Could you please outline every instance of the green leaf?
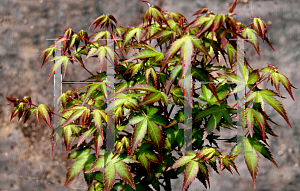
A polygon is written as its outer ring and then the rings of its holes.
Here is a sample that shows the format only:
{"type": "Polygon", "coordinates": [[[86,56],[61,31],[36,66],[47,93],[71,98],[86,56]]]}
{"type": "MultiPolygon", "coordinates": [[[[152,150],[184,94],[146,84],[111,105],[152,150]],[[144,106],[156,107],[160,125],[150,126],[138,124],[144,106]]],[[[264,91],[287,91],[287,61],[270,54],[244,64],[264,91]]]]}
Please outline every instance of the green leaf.
{"type": "Polygon", "coordinates": [[[113,155],[111,152],[110,154],[106,154],[102,157],[97,159],[96,160],[92,165],[89,170],[88,170],[84,173],[89,173],[99,171],[106,165],[107,165],[108,162],[110,162],[113,156],[113,155]]]}
{"type": "Polygon", "coordinates": [[[136,190],[134,182],[131,174],[129,170],[127,165],[124,162],[120,161],[116,163],[115,162],[116,171],[122,180],[129,184],[132,188],[136,190]]]}
{"type": "Polygon", "coordinates": [[[171,44],[171,46],[167,52],[165,58],[165,60],[161,68],[161,71],[159,72],[163,72],[162,71],[166,65],[168,60],[179,50],[184,43],[186,39],[179,39],[175,41],[171,44]]]}
{"type": "Polygon", "coordinates": [[[162,53],[156,51],[150,50],[145,50],[140,52],[139,52],[131,58],[125,61],[126,62],[131,62],[132,60],[139,59],[144,59],[148,58],[155,57],[162,54],[162,53]]]}
{"type": "Polygon", "coordinates": [[[75,124],[70,124],[68,125],[63,128],[64,130],[63,129],[64,133],[64,140],[67,152],[68,151],[69,151],[72,145],[73,141],[75,138],[76,137],[72,137],[72,126],[75,126],[75,124]]]}
{"type": "Polygon", "coordinates": [[[86,148],[82,150],[77,150],[70,153],[68,157],[68,158],[75,159],[82,158],[88,156],[89,156],[91,149],[92,148],[86,148]]]}
{"type": "Polygon", "coordinates": [[[242,36],[245,38],[251,39],[250,41],[251,43],[254,47],[259,56],[261,57],[260,54],[259,43],[258,39],[256,35],[256,31],[252,29],[248,28],[244,28],[243,33],[242,31],[242,36]]]}
{"type": "Polygon", "coordinates": [[[265,145],[260,142],[259,141],[248,138],[249,143],[259,152],[266,158],[269,160],[278,168],[278,166],[275,161],[270,151],[265,145]]]}
{"type": "Polygon", "coordinates": [[[246,164],[251,175],[253,181],[254,189],[256,189],[256,179],[258,171],[259,166],[258,165],[258,160],[259,162],[258,156],[255,150],[251,144],[250,143],[248,139],[245,139],[245,147],[244,156],[246,164]]]}
{"type": "Polygon", "coordinates": [[[154,92],[156,93],[152,93],[147,96],[139,105],[144,105],[157,102],[160,100],[161,100],[162,94],[159,92],[154,92]]]}
{"type": "Polygon", "coordinates": [[[291,128],[292,128],[291,124],[290,123],[285,110],[280,101],[276,100],[275,98],[268,96],[265,94],[263,93],[267,92],[263,90],[262,92],[261,90],[261,96],[276,110],[286,121],[291,128]]]}
{"type": "Polygon", "coordinates": [[[220,122],[223,115],[222,113],[214,113],[216,114],[212,114],[207,123],[206,130],[208,134],[216,129],[217,126],[220,122]]]}
{"type": "Polygon", "coordinates": [[[132,29],[127,31],[124,35],[125,36],[124,41],[124,45],[136,34],[138,42],[140,41],[140,37],[141,31],[143,29],[139,28],[134,28],[132,29]]]}
{"type": "Polygon", "coordinates": [[[50,118],[49,113],[50,109],[46,106],[44,104],[40,104],[38,107],[38,111],[39,113],[42,117],[48,126],[51,128],[50,118]]]}
{"type": "Polygon", "coordinates": [[[99,133],[96,133],[95,137],[94,135],[94,140],[95,150],[96,154],[95,152],[97,159],[99,155],[99,151],[100,151],[103,144],[104,139],[103,132],[99,133]]]}
{"type": "Polygon", "coordinates": [[[253,70],[249,76],[249,80],[248,78],[247,84],[252,84],[257,82],[260,77],[259,75],[259,71],[258,70],[254,70],[254,72],[253,70]]]}
{"type": "Polygon", "coordinates": [[[196,156],[194,155],[190,156],[184,156],[177,160],[175,162],[172,166],[171,168],[177,168],[182,166],[185,165],[191,161],[192,161],[192,159],[196,156]]]}
{"type": "Polygon", "coordinates": [[[102,111],[97,109],[94,109],[93,112],[93,116],[95,125],[99,134],[101,134],[102,130],[103,132],[102,125],[102,116],[101,118],[102,114],[102,111]]]}
{"type": "Polygon", "coordinates": [[[115,162],[113,161],[109,161],[105,169],[104,176],[104,180],[105,190],[111,190],[115,182],[116,169],[115,168],[115,162]]]}
{"type": "Polygon", "coordinates": [[[159,92],[156,88],[151,85],[147,84],[139,84],[132,87],[128,88],[125,89],[130,90],[139,90],[153,92],[159,92]]]}
{"type": "Polygon", "coordinates": [[[55,60],[55,63],[52,68],[51,72],[47,81],[47,82],[51,79],[52,75],[55,73],[55,70],[62,65],[64,66],[64,72],[63,79],[65,76],[66,70],[69,58],[68,56],[61,56],[57,58],[56,57],[49,61],[50,62],[55,60]]]}
{"type": "Polygon", "coordinates": [[[92,127],[91,127],[83,133],[79,139],[77,146],[78,148],[80,144],[84,142],[82,141],[84,141],[96,131],[96,127],[94,126],[92,127]]]}
{"type": "Polygon", "coordinates": [[[147,120],[148,129],[148,133],[151,139],[155,144],[158,148],[160,148],[163,142],[162,137],[162,132],[160,128],[152,121],[151,122],[148,118],[147,120]]]}
{"type": "Polygon", "coordinates": [[[207,188],[205,180],[207,180],[209,187],[210,187],[209,175],[207,166],[206,166],[205,162],[200,161],[198,162],[200,171],[198,173],[197,178],[202,182],[205,187],[206,188],[207,188]]]}
{"type": "Polygon", "coordinates": [[[68,118],[63,124],[63,127],[69,124],[70,123],[71,123],[77,119],[82,116],[82,114],[89,108],[87,108],[84,106],[76,106],[72,108],[71,107],[70,112],[72,112],[72,113],[68,118]]]}
{"type": "Polygon", "coordinates": [[[133,153],[139,144],[140,144],[144,137],[146,133],[147,129],[147,119],[144,119],[135,127],[134,132],[131,139],[132,145],[132,150],[131,152],[133,153]]]}
{"type": "MultiPolygon", "coordinates": [[[[27,121],[32,114],[32,112],[33,114],[35,110],[37,110],[36,106],[35,108],[29,108],[26,110],[25,111],[24,116],[24,120],[23,124],[27,121]]],[[[14,109],[13,113],[15,111],[14,109]]]]}
{"type": "MultiPolygon", "coordinates": [[[[86,171],[91,167],[93,162],[96,160],[96,156],[93,154],[91,155],[89,155],[86,162],[84,169],[84,171],[86,171]]],[[[89,186],[91,185],[94,179],[94,173],[84,173],[85,180],[89,186]]]]}
{"type": "Polygon", "coordinates": [[[93,37],[91,41],[91,42],[95,42],[104,37],[106,38],[104,39],[110,39],[111,37],[111,36],[109,31],[102,31],[98,32],[90,36],[92,37],[89,38],[93,37]]]}
{"type": "Polygon", "coordinates": [[[64,188],[72,181],[77,177],[78,177],[80,173],[83,169],[88,158],[87,156],[84,157],[79,159],[72,163],[72,165],[68,168],[66,176],[66,180],[64,185],[63,188],[64,188]]]}
{"type": "Polygon", "coordinates": [[[197,175],[199,170],[199,163],[195,161],[193,161],[193,160],[189,162],[186,166],[184,173],[184,178],[182,187],[181,191],[185,191],[189,185],[193,182],[197,175]]]}

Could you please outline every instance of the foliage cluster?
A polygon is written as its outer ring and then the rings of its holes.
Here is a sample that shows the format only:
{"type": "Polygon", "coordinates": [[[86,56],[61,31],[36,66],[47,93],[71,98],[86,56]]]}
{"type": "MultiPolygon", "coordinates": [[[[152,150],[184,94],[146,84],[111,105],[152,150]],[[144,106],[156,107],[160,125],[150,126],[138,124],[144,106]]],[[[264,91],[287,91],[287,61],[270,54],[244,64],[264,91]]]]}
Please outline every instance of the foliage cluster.
{"type": "Polygon", "coordinates": [[[165,190],[171,190],[171,179],[176,179],[180,173],[185,174],[181,190],[186,190],[196,177],[205,187],[210,186],[209,177],[209,167],[217,173],[225,169],[232,173],[232,167],[238,173],[234,160],[244,150],[244,157],[255,188],[258,169],[258,152],[277,166],[268,146],[268,136],[276,136],[268,122],[273,122],[265,112],[265,104],[272,106],[285,120],[291,126],[283,106],[274,96],[280,97],[280,82],[294,100],[291,87],[295,88],[286,77],[278,72],[277,67],[270,64],[262,69],[253,69],[247,61],[238,62],[239,53],[236,38],[248,39],[260,57],[259,37],[273,48],[268,38],[268,28],[265,22],[259,18],[251,18],[253,22],[247,26],[235,20],[233,11],[236,5],[235,0],[227,15],[222,14],[216,15],[205,7],[194,13],[195,19],[189,23],[181,13],[170,13],[155,5],[151,6],[147,1],[141,0],[148,4],[149,8],[145,13],[143,23],[136,27],[116,27],[117,21],[112,15],[103,15],[95,19],[89,27],[103,29],[89,36],[87,32],[83,30],[76,32],[67,27],[63,36],[58,37],[56,43],[42,51],[42,68],[46,63],[54,62],[48,81],[49,81],[58,67],[64,67],[64,77],[69,63],[77,63],[92,75],[88,80],[96,82],[76,90],[64,92],[57,103],[63,103],[59,113],[53,113],[45,104],[34,105],[28,95],[22,99],[6,98],[15,105],[10,118],[18,117],[19,121],[22,115],[25,123],[33,113],[40,127],[40,116],[50,128],[54,114],[61,117],[62,123],[51,135],[53,152],[58,144],[54,141],[54,135],[58,134],[63,138],[66,150],[71,151],[66,158],[75,159],[66,175],[65,187],[83,171],[89,190],[160,190],[161,186],[165,190]],[[221,128],[229,130],[244,128],[244,136],[228,138],[227,142],[236,143],[227,155],[219,150],[219,137],[217,133],[221,128]],[[245,109],[241,112],[244,117],[239,124],[234,120],[239,111],[233,106],[228,106],[228,96],[249,88],[248,92],[245,96],[245,109]],[[114,111],[115,137],[115,152],[106,152],[108,119],[108,113],[114,111]],[[191,127],[192,133],[192,152],[181,152],[184,145],[184,129],[179,128],[179,123],[186,123],[187,117],[192,117],[191,127]],[[106,71],[102,71],[104,63],[114,60],[116,82],[113,86],[108,80],[106,71]],[[86,68],[85,61],[89,58],[98,58],[100,71],[94,74],[86,68]],[[258,85],[268,78],[278,91],[258,89],[258,85]],[[190,94],[185,88],[185,78],[190,70],[193,82],[190,94]],[[213,63],[222,56],[226,62],[226,66],[217,66],[213,63]],[[211,81],[219,83],[202,84],[199,92],[195,87],[196,81],[205,82],[211,81]],[[192,58],[187,58],[184,51],[187,46],[192,52],[192,58]],[[192,107],[192,116],[186,116],[185,107],[192,107]],[[233,73],[236,66],[240,69],[242,77],[233,73]],[[103,39],[113,39],[114,43],[113,48],[103,39]],[[126,59],[130,49],[135,53],[126,59]],[[61,51],[61,56],[54,56],[55,51],[61,51]],[[218,70],[217,78],[211,74],[218,70]],[[178,152],[179,157],[174,156],[174,151],[178,152]],[[237,84],[227,84],[230,80],[237,84]],[[174,107],[179,107],[178,111],[174,112],[174,107]],[[108,105],[109,100],[114,103],[108,105]],[[133,131],[126,131],[125,127],[133,131]],[[114,91],[110,96],[108,92],[114,91]]]}

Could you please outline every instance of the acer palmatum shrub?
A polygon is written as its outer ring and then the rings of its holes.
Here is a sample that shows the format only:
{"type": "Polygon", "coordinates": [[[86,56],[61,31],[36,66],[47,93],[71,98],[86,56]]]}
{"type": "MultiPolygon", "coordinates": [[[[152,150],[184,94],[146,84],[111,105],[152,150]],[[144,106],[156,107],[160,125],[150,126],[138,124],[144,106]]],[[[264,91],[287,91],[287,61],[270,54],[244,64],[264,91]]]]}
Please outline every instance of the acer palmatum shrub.
{"type": "Polygon", "coordinates": [[[58,67],[63,66],[65,75],[67,65],[71,63],[78,64],[92,75],[87,81],[96,81],[79,89],[64,92],[56,103],[62,103],[59,112],[55,113],[43,104],[35,105],[28,95],[22,99],[6,98],[15,105],[11,115],[11,120],[17,116],[19,120],[22,116],[25,123],[33,114],[40,127],[39,116],[43,119],[49,127],[57,129],[51,135],[53,153],[58,143],[53,140],[56,133],[60,133],[64,141],[66,150],[71,152],[66,156],[74,161],[67,171],[64,187],[70,183],[82,172],[85,178],[89,191],[112,190],[171,190],[171,179],[177,179],[180,173],[185,174],[181,190],[186,190],[197,177],[205,188],[210,187],[209,176],[209,167],[217,173],[225,169],[232,173],[232,167],[238,174],[238,169],[234,162],[244,149],[244,159],[253,180],[253,186],[256,187],[259,155],[264,156],[278,167],[269,149],[267,141],[269,136],[276,136],[268,122],[274,123],[265,112],[265,105],[269,103],[285,120],[291,126],[283,106],[275,97],[280,97],[280,84],[281,82],[294,101],[291,87],[295,88],[286,77],[278,72],[277,67],[270,64],[260,69],[253,69],[245,58],[240,61],[239,56],[243,55],[239,50],[236,39],[250,39],[245,42],[250,43],[260,57],[260,51],[258,37],[267,42],[274,51],[268,37],[268,27],[264,21],[259,18],[250,18],[253,22],[247,26],[235,20],[234,9],[238,0],[234,1],[229,13],[216,15],[205,7],[194,13],[195,19],[189,23],[182,14],[165,12],[155,5],[151,6],[147,1],[140,0],[148,4],[149,8],[146,12],[142,23],[137,27],[116,27],[117,21],[112,15],[103,15],[95,19],[90,26],[101,30],[89,36],[87,32],[83,30],[76,32],[67,27],[63,36],[57,37],[56,43],[44,50],[39,57],[43,54],[41,67],[48,63],[54,62],[48,81],[58,67]],[[235,119],[239,112],[234,105],[228,105],[228,97],[246,89],[242,114],[238,125],[235,119]],[[232,130],[243,127],[244,135],[220,140],[219,129],[232,130]],[[91,57],[95,57],[99,60],[100,72],[87,70],[85,61],[91,57]],[[109,81],[107,71],[101,70],[109,60],[115,68],[115,83],[109,81]],[[107,153],[108,141],[107,132],[112,125],[115,136],[114,149],[107,153]],[[222,153],[219,149],[220,141],[232,142],[234,146],[229,153],[222,153]],[[186,143],[185,134],[188,128],[192,130],[191,151],[183,150],[186,143]],[[258,88],[258,84],[266,80],[275,86],[276,91],[258,88]],[[50,127],[54,114],[61,117],[62,125],[57,127],[50,127]],[[220,61],[221,56],[225,61],[225,66],[217,66],[214,61],[220,61]],[[215,83],[203,83],[197,90],[195,81],[215,83]],[[187,92],[189,79],[193,82],[190,86],[191,90],[187,92]],[[61,56],[54,56],[55,51],[61,51],[61,56]],[[236,74],[236,66],[241,72],[241,77],[236,74]],[[185,129],[179,128],[180,123],[187,125],[185,129]],[[109,45],[107,39],[112,39],[113,45],[109,45]],[[211,74],[217,71],[217,78],[211,74]],[[115,118],[109,118],[110,113],[115,118]],[[178,152],[177,158],[173,152],[178,152]],[[180,109],[175,112],[174,107],[180,109]],[[133,54],[128,54],[131,49],[133,54]]]}

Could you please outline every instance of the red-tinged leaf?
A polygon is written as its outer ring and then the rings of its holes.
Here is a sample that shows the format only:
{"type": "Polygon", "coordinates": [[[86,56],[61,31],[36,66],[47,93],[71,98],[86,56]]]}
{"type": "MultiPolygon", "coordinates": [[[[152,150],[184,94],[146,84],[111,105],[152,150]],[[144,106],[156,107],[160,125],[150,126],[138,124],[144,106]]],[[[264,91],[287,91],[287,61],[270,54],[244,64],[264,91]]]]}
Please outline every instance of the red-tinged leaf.
{"type": "Polygon", "coordinates": [[[179,159],[176,161],[175,162],[171,168],[175,169],[176,168],[180,167],[187,164],[188,163],[196,156],[194,155],[190,156],[184,156],[179,159]]]}
{"type": "Polygon", "coordinates": [[[155,92],[159,92],[156,88],[149,84],[139,84],[132,87],[128,88],[125,89],[128,90],[139,90],[144,91],[155,92]]]}
{"type": "MultiPolygon", "coordinates": [[[[96,158],[95,154],[90,154],[92,155],[89,155],[86,162],[84,167],[84,171],[87,171],[91,166],[96,159],[96,158]]],[[[94,174],[92,173],[84,173],[84,177],[87,184],[89,186],[91,185],[94,179],[94,174]]]]}
{"type": "Polygon", "coordinates": [[[234,10],[236,6],[237,2],[237,0],[234,0],[233,4],[232,5],[229,10],[229,13],[232,13],[234,10]]]}
{"type": "Polygon", "coordinates": [[[13,111],[12,110],[10,121],[19,113],[19,120],[20,118],[20,113],[24,112],[23,111],[24,105],[24,103],[20,102],[22,103],[18,103],[18,105],[16,105],[13,111]]]}
{"type": "Polygon", "coordinates": [[[129,153],[130,145],[130,141],[125,135],[121,140],[121,141],[125,147],[127,153],[129,153]]]}
{"type": "Polygon", "coordinates": [[[269,160],[278,168],[278,166],[273,157],[269,149],[262,143],[256,140],[248,139],[249,143],[259,152],[266,158],[269,160]]]}
{"type": "Polygon", "coordinates": [[[208,169],[205,163],[205,162],[200,161],[198,162],[200,171],[198,173],[197,178],[204,184],[205,188],[207,188],[205,180],[207,180],[209,187],[210,189],[210,185],[209,176],[208,169]]]}
{"type": "Polygon", "coordinates": [[[148,134],[150,137],[150,138],[155,144],[158,148],[161,148],[163,142],[162,137],[163,139],[162,135],[162,131],[161,130],[154,122],[147,119],[148,130],[148,134]]]}
{"type": "Polygon", "coordinates": [[[84,141],[96,131],[96,127],[94,126],[92,127],[91,127],[83,133],[79,139],[77,146],[78,148],[80,144],[84,141]]]}
{"type": "Polygon", "coordinates": [[[146,156],[144,155],[146,154],[140,154],[138,158],[138,159],[143,167],[145,168],[149,176],[151,176],[150,167],[150,162],[148,161],[146,156]]]}
{"type": "Polygon", "coordinates": [[[91,42],[95,42],[98,41],[98,40],[103,38],[104,36],[104,39],[110,39],[111,37],[111,35],[109,31],[101,31],[99,32],[98,32],[92,35],[91,37],[93,37],[91,41],[91,42]]]}
{"type": "Polygon", "coordinates": [[[56,58],[56,57],[48,62],[54,61],[55,62],[49,75],[47,82],[51,79],[52,76],[58,68],[59,67],[63,65],[64,67],[64,72],[63,77],[64,79],[65,75],[69,59],[69,57],[67,56],[63,56],[56,58]]]}
{"type": "Polygon", "coordinates": [[[69,151],[75,138],[76,137],[72,137],[72,130],[71,126],[75,126],[75,124],[70,124],[66,126],[63,129],[64,133],[63,138],[64,136],[64,141],[66,149],[66,151],[69,151]]]}
{"type": "Polygon", "coordinates": [[[25,110],[24,116],[24,120],[23,124],[27,121],[34,111],[38,109],[35,107],[33,108],[29,108],[25,110]]]}
{"type": "Polygon", "coordinates": [[[81,149],[73,151],[69,154],[68,159],[77,159],[89,156],[90,154],[91,148],[86,148],[82,150],[81,149]]]}
{"type": "MultiPolygon", "coordinates": [[[[296,89],[290,82],[287,77],[281,74],[278,74],[278,76],[281,82],[284,86],[285,88],[289,93],[292,99],[295,101],[295,100],[292,93],[291,86],[296,89]]],[[[279,92],[279,87],[278,89],[278,94],[279,92]]]]}
{"type": "Polygon", "coordinates": [[[258,166],[259,161],[258,156],[255,149],[253,148],[248,139],[245,139],[244,146],[245,146],[244,155],[245,161],[252,178],[254,187],[255,190],[256,188],[256,179],[258,171],[259,165],[258,166]]]}
{"type": "Polygon", "coordinates": [[[40,128],[41,128],[41,126],[39,120],[39,112],[37,108],[35,111],[35,114],[36,120],[40,128]]]}
{"type": "Polygon", "coordinates": [[[136,33],[138,43],[140,40],[141,30],[143,29],[139,28],[133,28],[129,30],[124,34],[124,40],[123,44],[125,45],[136,33]]]}
{"type": "Polygon", "coordinates": [[[255,111],[251,108],[246,108],[245,114],[246,116],[246,122],[249,129],[250,136],[253,137],[253,132],[254,116],[253,111],[255,111]]]}
{"type": "Polygon", "coordinates": [[[208,160],[214,156],[217,155],[217,156],[220,155],[220,152],[213,148],[210,148],[209,147],[202,149],[199,154],[198,152],[195,157],[196,158],[200,158],[204,160],[208,160]]]}
{"type": "Polygon", "coordinates": [[[107,165],[105,169],[104,176],[104,180],[105,190],[111,190],[115,182],[116,169],[115,166],[115,161],[110,161],[107,165]]]}
{"type": "Polygon", "coordinates": [[[124,162],[120,161],[116,163],[115,162],[116,171],[122,180],[129,184],[134,190],[136,190],[132,175],[131,174],[131,173],[128,167],[124,162]]]}
{"type": "Polygon", "coordinates": [[[186,166],[184,173],[184,178],[182,187],[181,191],[185,191],[192,182],[193,182],[197,175],[199,170],[199,163],[195,161],[193,161],[193,160],[189,162],[186,166]]]}
{"type": "Polygon", "coordinates": [[[186,39],[183,46],[181,48],[181,55],[183,68],[182,79],[185,76],[187,71],[189,71],[190,73],[191,65],[191,56],[193,52],[193,47],[192,40],[190,39],[186,39]],[[184,52],[187,51],[189,52],[184,52]],[[183,53],[185,54],[182,54],[183,53]]]}
{"type": "Polygon", "coordinates": [[[283,107],[281,102],[272,97],[268,96],[264,94],[261,94],[261,95],[266,101],[267,102],[283,117],[291,128],[292,128],[291,124],[290,123],[285,110],[284,107],[283,107]]]}
{"type": "Polygon", "coordinates": [[[44,104],[40,104],[38,107],[39,114],[40,114],[48,126],[51,128],[50,118],[49,113],[50,109],[46,106],[44,104]]]}
{"type": "Polygon", "coordinates": [[[65,184],[64,184],[63,188],[64,188],[72,181],[77,177],[78,177],[80,173],[83,169],[88,158],[87,156],[84,157],[77,160],[73,163],[72,164],[68,169],[67,171],[65,184]]]}
{"type": "Polygon", "coordinates": [[[186,39],[180,38],[182,39],[179,39],[175,41],[171,44],[171,46],[167,52],[163,63],[160,71],[161,73],[162,71],[165,67],[167,65],[167,61],[181,48],[184,43],[186,39]]]}
{"type": "Polygon", "coordinates": [[[148,159],[153,162],[160,164],[164,166],[167,166],[161,162],[157,157],[154,152],[148,150],[144,150],[146,151],[143,151],[143,155],[144,153],[147,158],[148,159]]]}
{"type": "Polygon", "coordinates": [[[259,18],[257,17],[253,19],[253,26],[254,28],[257,32],[259,36],[261,36],[263,41],[264,41],[265,33],[264,22],[259,18]]]}
{"type": "Polygon", "coordinates": [[[69,124],[70,123],[71,123],[77,119],[82,116],[83,112],[87,109],[89,108],[83,107],[77,110],[75,110],[75,107],[71,109],[74,109],[74,111],[72,111],[72,113],[65,122],[64,121],[63,127],[69,124]]]}
{"type": "Polygon", "coordinates": [[[152,93],[147,96],[139,105],[144,105],[157,102],[161,99],[162,96],[160,92],[154,92],[156,93],[152,93]]]}
{"type": "Polygon", "coordinates": [[[197,18],[190,24],[191,25],[187,28],[189,29],[192,29],[196,27],[201,27],[199,26],[206,22],[211,20],[211,18],[206,16],[202,16],[197,18]]]}
{"type": "Polygon", "coordinates": [[[274,85],[278,94],[280,95],[278,96],[282,96],[280,94],[280,83],[278,75],[278,73],[272,72],[269,77],[270,79],[271,77],[271,81],[272,85],[274,85]]]}
{"type": "Polygon", "coordinates": [[[103,130],[102,129],[102,124],[101,111],[96,109],[94,110],[93,111],[93,116],[95,125],[99,134],[101,134],[103,130]]]}
{"type": "Polygon", "coordinates": [[[140,144],[144,137],[146,133],[147,129],[147,119],[144,119],[135,127],[134,132],[131,139],[132,145],[131,155],[132,155],[139,144],[140,144]]]}
{"type": "Polygon", "coordinates": [[[220,14],[216,16],[214,20],[213,27],[213,31],[216,32],[223,24],[225,20],[225,18],[224,14],[220,14]]]}
{"type": "Polygon", "coordinates": [[[89,173],[99,171],[105,166],[106,166],[108,162],[110,162],[113,156],[113,153],[109,153],[111,154],[107,154],[103,156],[102,157],[95,160],[95,161],[90,168],[90,169],[85,172],[85,173],[89,173]]]}
{"type": "Polygon", "coordinates": [[[256,35],[256,31],[252,29],[248,28],[245,28],[242,33],[242,35],[244,38],[251,39],[250,42],[254,47],[258,55],[261,57],[260,52],[259,46],[259,42],[257,37],[256,35]]]}
{"type": "Polygon", "coordinates": [[[156,51],[150,50],[146,50],[139,52],[131,58],[127,60],[124,61],[127,62],[131,62],[132,60],[139,59],[144,59],[148,58],[155,57],[162,54],[162,53],[156,51]]]}
{"type": "Polygon", "coordinates": [[[94,142],[96,155],[97,159],[99,155],[99,151],[100,151],[103,144],[104,139],[103,132],[101,134],[97,133],[95,137],[94,135],[94,142]]]}
{"type": "Polygon", "coordinates": [[[196,16],[194,15],[199,16],[197,15],[205,13],[209,10],[207,8],[201,8],[201,9],[195,12],[192,16],[196,16]]]}

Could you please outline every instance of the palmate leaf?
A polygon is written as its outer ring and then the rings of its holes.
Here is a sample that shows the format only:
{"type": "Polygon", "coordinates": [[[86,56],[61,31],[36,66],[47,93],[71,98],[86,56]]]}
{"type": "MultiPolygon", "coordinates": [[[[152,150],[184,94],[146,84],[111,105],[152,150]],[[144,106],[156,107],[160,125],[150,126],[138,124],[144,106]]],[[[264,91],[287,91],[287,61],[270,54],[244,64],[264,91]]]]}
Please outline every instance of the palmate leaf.
{"type": "Polygon", "coordinates": [[[89,161],[95,157],[93,154],[93,156],[89,155],[89,154],[91,150],[90,148],[86,148],[86,149],[79,151],[72,152],[69,156],[71,158],[78,158],[78,160],[74,161],[70,167],[68,168],[66,176],[66,180],[64,185],[63,188],[64,188],[72,181],[77,177],[78,177],[80,173],[85,167],[87,161],[89,161]]]}
{"type": "MultiPolygon", "coordinates": [[[[68,114],[69,117],[63,122],[63,127],[69,124],[70,123],[71,123],[80,117],[81,117],[85,110],[89,109],[88,108],[84,106],[76,106],[69,108],[70,109],[64,111],[63,115],[68,114]]],[[[66,117],[65,115],[64,117],[66,117]]]]}
{"type": "Polygon", "coordinates": [[[258,157],[258,153],[257,155],[256,151],[249,141],[248,139],[245,139],[244,145],[245,147],[244,156],[247,167],[251,175],[253,181],[254,189],[256,189],[256,179],[258,171],[259,166],[258,165],[259,160],[258,157]]]}
{"type": "Polygon", "coordinates": [[[86,162],[88,158],[87,156],[84,157],[79,159],[74,162],[69,168],[66,175],[66,181],[63,188],[64,188],[72,181],[78,176],[83,169],[86,162]]]}
{"type": "Polygon", "coordinates": [[[60,57],[56,57],[50,60],[49,62],[54,61],[55,61],[55,64],[53,66],[48,78],[47,83],[51,78],[52,76],[58,68],[59,67],[63,65],[64,69],[63,79],[65,76],[66,71],[68,63],[68,61],[71,59],[67,56],[62,56],[60,57]]]}
{"type": "Polygon", "coordinates": [[[269,90],[262,90],[260,91],[256,91],[252,93],[247,97],[246,102],[251,100],[255,98],[255,102],[260,102],[262,106],[262,108],[265,112],[264,104],[265,106],[265,101],[264,103],[263,99],[275,109],[286,121],[291,128],[292,128],[291,124],[290,123],[285,110],[281,102],[270,96],[277,95],[279,95],[274,92],[269,90]]]}

